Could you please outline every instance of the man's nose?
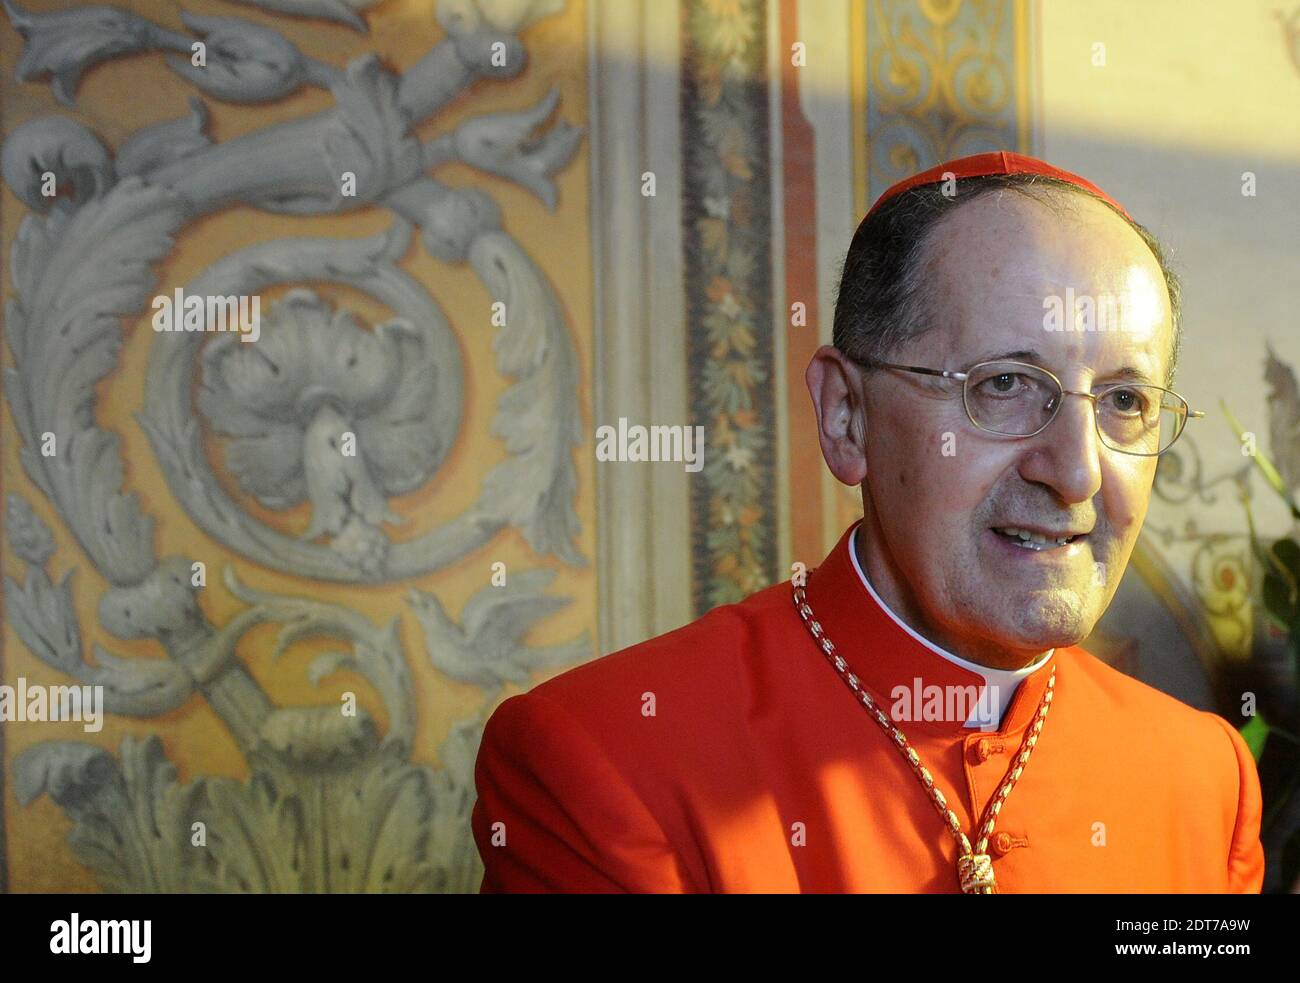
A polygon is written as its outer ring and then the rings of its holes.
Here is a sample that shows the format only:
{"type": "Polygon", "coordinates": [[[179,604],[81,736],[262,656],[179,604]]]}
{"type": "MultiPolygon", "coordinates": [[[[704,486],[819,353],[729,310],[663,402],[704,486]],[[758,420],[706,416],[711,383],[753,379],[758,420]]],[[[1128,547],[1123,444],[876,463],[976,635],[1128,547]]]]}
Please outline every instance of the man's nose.
{"type": "Polygon", "coordinates": [[[1061,396],[1063,402],[1051,423],[1033,439],[1034,448],[1022,461],[1020,469],[1023,478],[1052,487],[1066,503],[1086,502],[1095,496],[1101,485],[1100,444],[1093,402],[1085,397],[1068,393],[1061,396]]]}

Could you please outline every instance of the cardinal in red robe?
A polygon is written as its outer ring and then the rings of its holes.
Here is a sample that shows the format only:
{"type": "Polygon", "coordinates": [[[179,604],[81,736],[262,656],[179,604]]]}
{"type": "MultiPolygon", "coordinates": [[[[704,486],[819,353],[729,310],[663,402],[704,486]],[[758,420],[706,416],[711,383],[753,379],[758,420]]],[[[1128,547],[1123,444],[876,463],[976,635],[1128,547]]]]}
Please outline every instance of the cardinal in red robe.
{"type": "Polygon", "coordinates": [[[1170,385],[1178,348],[1178,289],[1154,238],[1093,184],[1031,157],[990,153],[941,165],[889,189],[866,216],[849,251],[835,316],[835,343],[818,351],[807,373],[824,458],[837,479],[862,488],[864,514],[819,564],[676,630],[570,670],[500,704],[486,726],[477,762],[473,833],[485,866],[482,892],[1259,892],[1263,878],[1260,785],[1250,752],[1234,727],[1111,668],[1079,647],[1114,595],[1146,513],[1157,458],[1197,415],[1170,385]],[[1043,315],[1062,297],[1117,298],[1119,331],[1082,327],[1089,307],[1070,305],[1054,326],[1043,315]]]}

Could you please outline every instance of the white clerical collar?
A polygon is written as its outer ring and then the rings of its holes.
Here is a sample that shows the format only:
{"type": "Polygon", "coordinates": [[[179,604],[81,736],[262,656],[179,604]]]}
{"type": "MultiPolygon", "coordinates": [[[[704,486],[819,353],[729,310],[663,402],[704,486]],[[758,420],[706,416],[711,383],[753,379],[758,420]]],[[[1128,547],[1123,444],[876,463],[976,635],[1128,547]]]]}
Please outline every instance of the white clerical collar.
{"type": "MultiPolygon", "coordinates": [[[[854,569],[873,599],[890,618],[911,637],[937,655],[962,668],[983,677],[986,690],[991,685],[990,696],[996,694],[996,698],[984,706],[990,706],[999,728],[1006,711],[1021,681],[1043,666],[1052,656],[1054,649],[1047,652],[1035,663],[1017,670],[1005,670],[983,666],[964,659],[939,647],[918,633],[897,616],[876,592],[859,564],[856,547],[856,535],[860,526],[851,533],[848,545],[854,569]]],[[[977,708],[966,722],[965,727],[986,727],[986,723],[979,719],[983,711],[977,708]]]]}

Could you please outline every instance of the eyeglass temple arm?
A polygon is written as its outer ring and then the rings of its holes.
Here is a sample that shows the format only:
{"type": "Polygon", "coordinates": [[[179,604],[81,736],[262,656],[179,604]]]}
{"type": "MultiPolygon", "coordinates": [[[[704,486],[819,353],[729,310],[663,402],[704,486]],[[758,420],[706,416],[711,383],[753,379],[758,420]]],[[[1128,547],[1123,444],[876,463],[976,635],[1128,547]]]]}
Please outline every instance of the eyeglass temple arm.
{"type": "Polygon", "coordinates": [[[962,381],[967,378],[967,373],[955,371],[940,370],[924,367],[906,365],[889,362],[877,361],[869,364],[912,372],[962,381]]]}

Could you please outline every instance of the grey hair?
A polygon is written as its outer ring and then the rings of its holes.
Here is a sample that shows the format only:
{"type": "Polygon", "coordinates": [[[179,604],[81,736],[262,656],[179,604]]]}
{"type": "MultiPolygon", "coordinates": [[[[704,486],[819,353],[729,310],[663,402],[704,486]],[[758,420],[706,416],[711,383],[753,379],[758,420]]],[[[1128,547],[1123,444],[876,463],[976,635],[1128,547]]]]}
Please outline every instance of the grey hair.
{"type": "Polygon", "coordinates": [[[1165,279],[1173,324],[1173,345],[1166,384],[1171,386],[1181,344],[1181,284],[1160,242],[1151,232],[1100,197],[1070,182],[1040,174],[999,174],[958,179],[956,194],[945,195],[942,183],[915,187],[889,200],[859,226],[848,250],[839,285],[833,324],[833,345],[856,361],[868,363],[889,359],[898,346],[928,330],[929,292],[924,289],[928,246],[941,222],[961,204],[1000,190],[1008,190],[1036,200],[1059,214],[1068,203],[1063,191],[1099,200],[1124,220],[1151,250],[1165,279]]]}

